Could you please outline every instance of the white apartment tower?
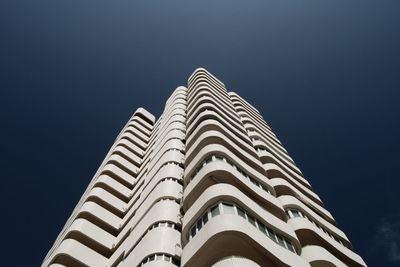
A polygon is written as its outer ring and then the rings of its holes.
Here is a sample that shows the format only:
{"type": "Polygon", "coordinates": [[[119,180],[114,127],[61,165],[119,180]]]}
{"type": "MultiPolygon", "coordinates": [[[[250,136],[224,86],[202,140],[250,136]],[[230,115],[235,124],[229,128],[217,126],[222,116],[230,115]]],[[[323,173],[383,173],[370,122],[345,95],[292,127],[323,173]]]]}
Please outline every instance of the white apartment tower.
{"type": "Polygon", "coordinates": [[[235,93],[227,91],[224,84],[204,69],[199,68],[189,77],[187,87],[179,86],[166,102],[164,111],[158,120],[143,108],[137,109],[117,138],[43,262],[42,266],[59,267],[98,267],[113,266],[130,267],[147,266],[219,267],[292,266],[299,267],[366,266],[361,257],[352,250],[352,245],[344,233],[337,227],[334,219],[273,132],[257,110],[235,93]]]}

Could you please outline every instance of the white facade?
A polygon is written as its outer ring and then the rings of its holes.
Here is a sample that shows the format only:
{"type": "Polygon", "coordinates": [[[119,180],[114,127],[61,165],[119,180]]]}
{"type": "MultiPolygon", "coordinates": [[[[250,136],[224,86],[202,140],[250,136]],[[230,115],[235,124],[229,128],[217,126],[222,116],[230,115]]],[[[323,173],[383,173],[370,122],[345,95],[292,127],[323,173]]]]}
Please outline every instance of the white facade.
{"type": "Polygon", "coordinates": [[[189,78],[187,87],[178,87],[167,101],[163,114],[156,121],[153,115],[141,108],[136,111],[120,134],[44,260],[42,266],[94,266],[150,266],[216,266],[366,266],[361,257],[352,251],[351,243],[343,232],[337,227],[334,219],[281,144],[257,110],[236,94],[226,90],[224,84],[203,69],[197,69],[189,78]]]}

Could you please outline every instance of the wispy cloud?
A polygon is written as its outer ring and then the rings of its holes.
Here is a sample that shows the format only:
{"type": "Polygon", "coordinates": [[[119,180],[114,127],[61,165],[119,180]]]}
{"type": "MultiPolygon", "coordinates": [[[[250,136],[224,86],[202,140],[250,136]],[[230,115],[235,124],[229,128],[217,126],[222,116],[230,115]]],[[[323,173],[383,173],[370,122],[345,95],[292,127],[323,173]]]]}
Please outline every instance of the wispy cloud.
{"type": "Polygon", "coordinates": [[[392,262],[400,262],[400,223],[391,222],[385,218],[380,221],[378,226],[377,231],[374,238],[376,247],[383,248],[387,253],[388,260],[392,262]]]}

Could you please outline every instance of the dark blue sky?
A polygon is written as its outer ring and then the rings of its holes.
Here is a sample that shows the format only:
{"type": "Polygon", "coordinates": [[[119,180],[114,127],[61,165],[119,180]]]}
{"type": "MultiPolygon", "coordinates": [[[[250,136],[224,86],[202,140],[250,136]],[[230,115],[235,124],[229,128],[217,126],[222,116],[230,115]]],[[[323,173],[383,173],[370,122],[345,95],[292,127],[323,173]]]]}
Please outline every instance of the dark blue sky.
{"type": "Polygon", "coordinates": [[[2,216],[2,249],[4,266],[38,266],[53,242],[121,128],[136,108],[142,106],[159,115],[167,98],[178,85],[185,85],[187,78],[196,67],[205,67],[227,85],[228,90],[237,92],[260,110],[350,239],[356,249],[370,266],[400,266],[400,180],[398,168],[400,164],[400,0],[362,1],[298,0],[138,1],[131,0],[111,1],[33,1],[1,0],[0,5],[0,87],[2,216]]]}

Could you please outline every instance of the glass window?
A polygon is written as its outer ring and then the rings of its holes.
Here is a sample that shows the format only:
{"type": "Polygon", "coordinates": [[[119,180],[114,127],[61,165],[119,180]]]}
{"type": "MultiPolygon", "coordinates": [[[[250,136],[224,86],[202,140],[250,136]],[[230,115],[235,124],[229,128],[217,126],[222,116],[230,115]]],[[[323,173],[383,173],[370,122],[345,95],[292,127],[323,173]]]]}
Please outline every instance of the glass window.
{"type": "Polygon", "coordinates": [[[290,217],[290,215],[288,210],[286,210],[285,212],[287,215],[289,219],[290,217]]]}
{"type": "Polygon", "coordinates": [[[149,258],[149,261],[154,261],[155,259],[155,255],[151,255],[149,258]]]}
{"type": "Polygon", "coordinates": [[[292,245],[290,241],[285,239],[286,245],[289,251],[290,250],[292,252],[296,253],[294,246],[292,245]]]}
{"type": "Polygon", "coordinates": [[[172,263],[177,266],[180,266],[180,261],[174,258],[172,258],[172,263]]]}
{"type": "Polygon", "coordinates": [[[294,217],[301,217],[298,211],[296,210],[291,210],[294,217]]]}
{"type": "Polygon", "coordinates": [[[273,241],[277,242],[277,241],[275,233],[272,229],[268,228],[267,227],[267,231],[269,236],[273,241]]]}
{"type": "Polygon", "coordinates": [[[208,212],[206,212],[203,216],[202,218],[203,222],[203,224],[206,224],[208,221],[208,212]]]}
{"type": "Polygon", "coordinates": [[[196,226],[192,227],[191,232],[191,237],[194,237],[196,234],[196,227],[194,227],[196,226]]]}
{"type": "Polygon", "coordinates": [[[254,217],[250,216],[252,215],[247,214],[247,218],[250,223],[254,226],[256,226],[254,217]]]}
{"type": "Polygon", "coordinates": [[[197,222],[197,231],[201,231],[200,230],[202,227],[202,219],[200,218],[197,222]]]}
{"type": "Polygon", "coordinates": [[[285,247],[285,245],[283,237],[279,235],[276,235],[279,246],[280,245],[284,247],[285,247]]]}
{"type": "Polygon", "coordinates": [[[214,157],[216,158],[216,160],[224,161],[223,160],[223,158],[219,156],[214,157]]]}
{"type": "Polygon", "coordinates": [[[219,208],[217,204],[216,207],[215,205],[212,209],[211,207],[211,213],[212,217],[214,217],[220,214],[219,208]]]}
{"type": "Polygon", "coordinates": [[[172,261],[171,260],[171,257],[167,255],[164,255],[164,260],[168,262],[172,261]]]}
{"type": "Polygon", "coordinates": [[[267,234],[265,225],[262,223],[258,221],[257,222],[258,228],[262,233],[267,234]]]}
{"type": "Polygon", "coordinates": [[[236,207],[237,209],[238,215],[244,218],[245,219],[246,219],[244,210],[240,209],[242,208],[236,207]]]}
{"type": "Polygon", "coordinates": [[[232,214],[236,213],[234,211],[234,206],[230,204],[226,204],[225,203],[221,204],[223,205],[223,212],[226,214],[232,214]]]}
{"type": "Polygon", "coordinates": [[[157,254],[156,256],[156,260],[161,260],[159,261],[163,260],[163,255],[161,254],[157,254]]]}

